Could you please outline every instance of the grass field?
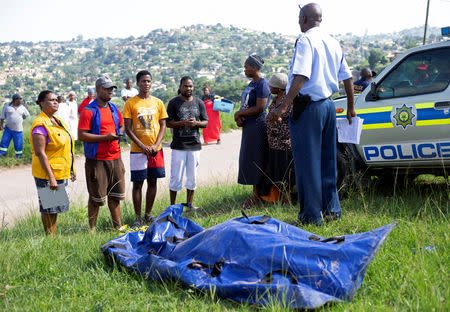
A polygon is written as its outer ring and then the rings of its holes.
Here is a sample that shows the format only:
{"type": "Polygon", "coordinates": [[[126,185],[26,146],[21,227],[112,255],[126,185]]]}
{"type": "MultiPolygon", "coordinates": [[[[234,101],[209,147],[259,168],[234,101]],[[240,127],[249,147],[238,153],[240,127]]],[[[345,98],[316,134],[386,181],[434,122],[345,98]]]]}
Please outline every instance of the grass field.
{"type": "MultiPolygon", "coordinates": [[[[118,235],[110,226],[110,218],[106,208],[102,207],[96,235],[88,234],[86,206],[74,203],[68,213],[60,215],[57,228],[58,239],[44,236],[39,217],[32,216],[20,222],[13,228],[0,230],[0,311],[257,311],[258,307],[243,305],[219,298],[210,293],[203,293],[186,288],[175,282],[165,284],[148,281],[139,276],[108,265],[100,251],[100,246],[118,235]]],[[[324,236],[340,235],[367,231],[392,222],[398,222],[397,226],[389,236],[366,272],[365,278],[353,301],[329,305],[318,310],[325,311],[450,311],[449,262],[449,227],[448,214],[450,199],[450,187],[448,181],[426,177],[405,188],[392,188],[385,185],[374,185],[365,195],[355,190],[342,202],[343,214],[342,219],[319,227],[310,225],[303,229],[324,236]],[[436,247],[430,251],[420,248],[427,246],[436,247]]],[[[241,216],[239,203],[251,193],[250,188],[236,185],[230,186],[215,185],[197,190],[195,202],[204,209],[188,216],[203,227],[209,227],[234,217],[241,216]]],[[[292,224],[296,221],[297,207],[293,205],[282,206],[269,205],[248,211],[249,216],[266,214],[292,224]]],[[[130,225],[134,219],[132,205],[126,201],[122,206],[122,220],[130,225]]],[[[166,198],[155,203],[154,214],[158,214],[166,208],[168,202],[166,198]]],[[[280,305],[275,304],[261,309],[265,311],[285,311],[280,305]]]]}

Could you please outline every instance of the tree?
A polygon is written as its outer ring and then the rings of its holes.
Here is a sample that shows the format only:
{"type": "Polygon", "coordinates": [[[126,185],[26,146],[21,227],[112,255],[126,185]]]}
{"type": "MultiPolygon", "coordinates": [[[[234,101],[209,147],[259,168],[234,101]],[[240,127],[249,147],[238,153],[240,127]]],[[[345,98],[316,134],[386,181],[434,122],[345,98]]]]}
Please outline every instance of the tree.
{"type": "Polygon", "coordinates": [[[267,58],[267,57],[271,57],[274,52],[274,49],[270,46],[269,46],[265,48],[264,51],[263,56],[267,58]]]}
{"type": "Polygon", "coordinates": [[[375,68],[376,64],[382,60],[383,55],[380,51],[373,49],[372,48],[369,52],[369,55],[368,60],[370,68],[375,68]]]}
{"type": "Polygon", "coordinates": [[[192,67],[196,70],[198,71],[202,69],[206,64],[206,59],[204,57],[200,56],[198,56],[193,63],[192,67]]]}
{"type": "Polygon", "coordinates": [[[126,56],[132,59],[136,58],[137,54],[133,49],[129,48],[125,50],[124,53],[126,56]]]}
{"type": "Polygon", "coordinates": [[[105,49],[104,49],[103,45],[99,45],[94,49],[94,53],[95,57],[101,58],[99,57],[104,57],[105,53],[105,49]]]}

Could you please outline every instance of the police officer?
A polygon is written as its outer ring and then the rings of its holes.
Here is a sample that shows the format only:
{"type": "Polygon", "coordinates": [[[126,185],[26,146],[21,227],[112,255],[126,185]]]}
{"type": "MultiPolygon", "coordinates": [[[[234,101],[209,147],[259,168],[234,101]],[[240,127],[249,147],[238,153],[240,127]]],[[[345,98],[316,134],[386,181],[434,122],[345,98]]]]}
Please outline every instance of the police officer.
{"type": "Polygon", "coordinates": [[[372,71],[370,68],[366,67],[367,68],[363,68],[360,73],[361,78],[355,82],[354,83],[354,92],[355,94],[359,94],[363,92],[366,87],[368,87],[373,79],[372,75],[372,71]]]}
{"type": "Polygon", "coordinates": [[[300,209],[299,222],[303,224],[311,223],[319,225],[323,224],[323,219],[338,219],[342,215],[336,185],[336,116],[334,104],[330,97],[334,93],[338,91],[338,82],[343,80],[347,97],[347,117],[351,123],[351,117],[355,117],[352,76],[338,42],[319,28],[322,18],[322,12],[319,4],[311,3],[300,8],[299,23],[302,34],[297,40],[293,57],[291,63],[286,97],[277,110],[268,116],[273,120],[279,120],[280,116],[287,110],[289,104],[293,102],[293,112],[289,123],[300,209]],[[297,110],[299,102],[306,104],[300,115],[297,110]],[[301,97],[302,101],[297,101],[301,97]]]}

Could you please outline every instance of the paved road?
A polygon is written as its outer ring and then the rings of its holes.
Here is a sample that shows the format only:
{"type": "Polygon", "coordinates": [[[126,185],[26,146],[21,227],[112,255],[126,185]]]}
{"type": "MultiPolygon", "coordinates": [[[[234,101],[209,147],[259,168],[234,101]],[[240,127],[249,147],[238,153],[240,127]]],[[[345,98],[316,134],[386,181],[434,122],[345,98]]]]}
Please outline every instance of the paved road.
{"type": "MultiPolygon", "coordinates": [[[[28,165],[10,169],[0,168],[0,228],[13,225],[16,220],[31,214],[38,212],[37,192],[31,172],[31,166],[28,165]]],[[[218,145],[214,144],[203,146],[200,158],[198,185],[206,185],[217,182],[231,184],[237,181],[238,160],[241,135],[241,131],[236,130],[229,133],[222,134],[222,144],[218,145]]],[[[68,188],[69,194],[69,198],[74,202],[80,201],[86,205],[88,197],[84,169],[84,157],[80,156],[76,158],[77,181],[70,183],[68,188]]],[[[170,160],[171,152],[169,147],[164,147],[164,152],[166,168],[166,179],[158,179],[158,197],[168,196],[168,187],[170,172],[170,160]]],[[[129,151],[122,151],[122,158],[126,168],[126,198],[131,201],[131,188],[129,166],[129,151]]]]}

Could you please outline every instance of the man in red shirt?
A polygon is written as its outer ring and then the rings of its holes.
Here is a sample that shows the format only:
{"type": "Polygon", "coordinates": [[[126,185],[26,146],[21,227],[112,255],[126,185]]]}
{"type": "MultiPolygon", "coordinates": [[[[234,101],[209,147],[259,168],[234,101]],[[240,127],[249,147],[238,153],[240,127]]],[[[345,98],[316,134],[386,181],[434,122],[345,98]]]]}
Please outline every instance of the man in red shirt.
{"type": "Polygon", "coordinates": [[[113,103],[109,102],[113,95],[115,86],[109,77],[103,76],[96,80],[96,87],[97,99],[93,101],[82,110],[80,114],[78,129],[78,135],[80,140],[84,142],[84,149],[86,160],[85,164],[87,188],[89,193],[88,212],[90,231],[94,233],[99,209],[99,207],[105,205],[107,200],[114,227],[118,229],[121,225],[120,212],[120,200],[124,199],[125,195],[124,167],[121,157],[121,152],[119,144],[119,140],[124,131],[124,123],[121,113],[113,103]]]}
{"type": "Polygon", "coordinates": [[[78,114],[80,115],[82,110],[89,104],[94,100],[95,100],[95,96],[94,89],[90,88],[88,88],[88,96],[81,102],[79,107],[78,108],[78,114]]]}

